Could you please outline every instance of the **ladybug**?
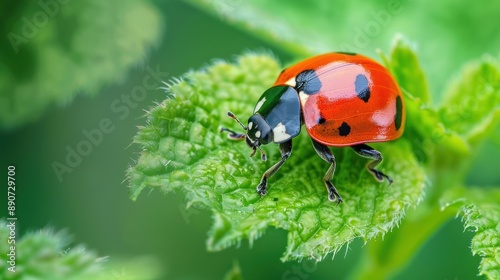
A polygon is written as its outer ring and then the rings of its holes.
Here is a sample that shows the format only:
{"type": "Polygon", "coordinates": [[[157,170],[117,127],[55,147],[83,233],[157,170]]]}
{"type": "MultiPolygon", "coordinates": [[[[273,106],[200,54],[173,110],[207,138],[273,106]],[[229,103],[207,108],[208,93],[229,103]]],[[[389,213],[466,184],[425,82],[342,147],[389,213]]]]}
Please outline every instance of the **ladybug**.
{"type": "Polygon", "coordinates": [[[237,121],[246,132],[245,134],[238,133],[226,128],[221,128],[221,132],[226,130],[230,139],[245,139],[248,146],[253,150],[252,157],[257,149],[261,152],[262,160],[266,160],[266,155],[259,146],[273,142],[280,145],[281,159],[264,173],[256,191],[262,196],[266,194],[268,178],[275,174],[290,156],[292,151],[292,139],[299,135],[303,124],[311,138],[313,147],[319,156],[330,165],[323,179],[327,189],[329,200],[341,203],[342,198],[331,181],[335,171],[336,163],[335,158],[329,147],[351,147],[358,155],[372,160],[365,167],[381,183],[385,178],[389,183],[393,182],[392,178],[375,168],[382,162],[382,154],[365,143],[395,140],[403,134],[405,119],[405,108],[402,94],[395,80],[386,68],[370,58],[354,53],[335,52],[323,54],[309,58],[285,69],[281,72],[273,86],[264,92],[257,102],[252,115],[248,120],[248,126],[241,123],[235,115],[228,111],[227,115],[237,121]]]}

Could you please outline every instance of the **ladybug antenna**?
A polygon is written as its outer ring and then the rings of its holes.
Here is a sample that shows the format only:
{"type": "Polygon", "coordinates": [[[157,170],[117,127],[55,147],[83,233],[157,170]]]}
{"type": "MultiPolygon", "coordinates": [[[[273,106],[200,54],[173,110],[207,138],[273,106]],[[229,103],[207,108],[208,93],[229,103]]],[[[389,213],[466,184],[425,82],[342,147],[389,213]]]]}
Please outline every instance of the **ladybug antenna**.
{"type": "Polygon", "coordinates": [[[239,123],[244,130],[248,130],[247,126],[244,125],[232,112],[228,111],[227,114],[230,118],[234,119],[235,121],[239,123]]]}

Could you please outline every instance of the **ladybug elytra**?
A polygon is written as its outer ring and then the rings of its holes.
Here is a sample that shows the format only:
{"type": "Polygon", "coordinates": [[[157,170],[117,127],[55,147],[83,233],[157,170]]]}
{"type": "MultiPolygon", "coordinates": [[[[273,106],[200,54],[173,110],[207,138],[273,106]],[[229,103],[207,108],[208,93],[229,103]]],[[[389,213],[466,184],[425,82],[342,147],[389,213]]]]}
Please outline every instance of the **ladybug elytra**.
{"type": "Polygon", "coordinates": [[[260,146],[273,142],[280,145],[281,159],[264,173],[256,191],[262,196],[266,194],[268,180],[285,162],[290,157],[292,150],[292,139],[300,134],[301,126],[305,125],[307,131],[311,138],[313,146],[318,155],[330,165],[323,179],[327,189],[329,200],[341,203],[342,198],[331,181],[335,171],[336,164],[334,156],[328,146],[338,147],[349,146],[360,156],[371,159],[365,168],[379,181],[387,180],[392,184],[392,178],[375,168],[382,160],[382,154],[365,143],[380,142],[393,140],[401,136],[404,130],[405,116],[405,109],[401,92],[396,82],[387,69],[372,59],[358,54],[348,53],[328,53],[309,58],[283,70],[272,87],[265,91],[257,102],[253,114],[248,120],[248,125],[244,125],[229,111],[228,116],[235,119],[247,133],[240,134],[226,128],[220,130],[229,132],[230,139],[245,139],[248,146],[253,150],[251,156],[255,154],[257,148],[261,153],[263,161],[267,159],[260,146]]]}

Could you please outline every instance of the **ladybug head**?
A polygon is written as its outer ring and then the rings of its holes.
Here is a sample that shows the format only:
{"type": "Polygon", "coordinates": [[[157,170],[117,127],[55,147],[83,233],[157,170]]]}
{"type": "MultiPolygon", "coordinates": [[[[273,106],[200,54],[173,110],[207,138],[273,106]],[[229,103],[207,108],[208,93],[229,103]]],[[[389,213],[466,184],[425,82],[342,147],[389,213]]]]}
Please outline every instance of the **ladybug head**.
{"type": "Polygon", "coordinates": [[[220,130],[229,132],[229,138],[235,140],[241,140],[245,138],[247,144],[253,151],[251,157],[255,154],[257,149],[261,152],[263,161],[266,157],[259,145],[264,145],[272,142],[279,144],[289,141],[300,133],[301,121],[301,112],[299,96],[295,88],[288,86],[273,86],[264,92],[258,101],[254,110],[254,114],[248,119],[248,126],[243,125],[234,114],[228,111],[228,116],[237,121],[246,132],[245,134],[236,133],[228,129],[223,128],[220,130]]]}
{"type": "Polygon", "coordinates": [[[227,131],[231,134],[228,135],[230,139],[241,139],[245,138],[247,145],[253,150],[250,156],[252,157],[256,152],[257,148],[260,151],[262,160],[266,161],[266,155],[260,147],[263,144],[267,144],[272,141],[272,131],[270,127],[264,119],[259,114],[255,114],[249,118],[248,122],[248,126],[243,125],[236,116],[232,113],[228,111],[228,116],[232,118],[239,123],[242,127],[247,133],[243,134],[236,133],[228,129],[224,128],[220,129],[223,131],[227,131]]]}
{"type": "Polygon", "coordinates": [[[260,114],[257,113],[249,118],[248,122],[246,138],[247,140],[247,144],[254,143],[263,144],[263,145],[267,144],[271,142],[273,138],[273,134],[272,130],[270,126],[264,119],[260,114]]]}

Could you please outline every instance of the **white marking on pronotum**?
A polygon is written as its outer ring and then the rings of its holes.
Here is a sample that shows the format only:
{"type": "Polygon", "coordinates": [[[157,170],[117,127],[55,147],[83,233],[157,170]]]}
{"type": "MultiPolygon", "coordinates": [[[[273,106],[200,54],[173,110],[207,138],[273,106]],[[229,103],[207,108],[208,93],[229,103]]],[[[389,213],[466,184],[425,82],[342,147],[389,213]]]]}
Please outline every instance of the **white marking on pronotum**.
{"type": "Polygon", "coordinates": [[[255,114],[259,109],[260,111],[260,109],[265,102],[266,100],[265,96],[264,98],[261,99],[256,105],[254,112],[255,114]]]}
{"type": "Polygon", "coordinates": [[[255,137],[260,138],[261,134],[260,130],[259,132],[258,130],[255,134],[255,137]]]}
{"type": "Polygon", "coordinates": [[[306,102],[309,97],[309,95],[304,93],[305,92],[301,91],[299,92],[299,96],[301,103],[302,104],[306,104],[306,102]]]}
{"type": "Polygon", "coordinates": [[[285,141],[291,138],[291,136],[290,135],[286,133],[286,128],[281,122],[273,128],[274,142],[280,142],[285,141]]]}
{"type": "Polygon", "coordinates": [[[295,87],[296,85],[296,81],[295,77],[294,77],[290,79],[286,82],[284,83],[287,85],[292,86],[290,87],[295,87]]]}
{"type": "Polygon", "coordinates": [[[253,122],[249,122],[248,125],[248,130],[251,130],[253,125],[253,122]]]}

